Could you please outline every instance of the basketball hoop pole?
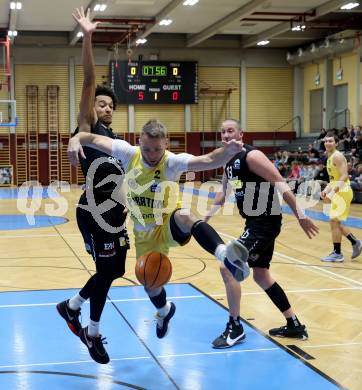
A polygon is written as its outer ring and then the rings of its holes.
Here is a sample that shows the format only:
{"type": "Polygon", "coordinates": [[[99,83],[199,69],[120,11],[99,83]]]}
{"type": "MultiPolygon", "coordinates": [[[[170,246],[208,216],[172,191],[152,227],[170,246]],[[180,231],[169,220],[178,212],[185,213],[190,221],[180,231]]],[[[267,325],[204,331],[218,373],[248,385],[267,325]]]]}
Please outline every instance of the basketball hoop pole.
{"type": "Polygon", "coordinates": [[[10,93],[11,87],[11,78],[10,59],[10,41],[9,37],[5,37],[7,38],[3,41],[0,41],[0,44],[4,45],[5,53],[5,63],[3,76],[4,75],[6,79],[7,88],[9,94],[10,93]]]}
{"type": "Polygon", "coordinates": [[[7,81],[8,93],[10,93],[11,76],[10,65],[10,40],[8,36],[6,39],[5,45],[6,55],[6,73],[7,81]]]}

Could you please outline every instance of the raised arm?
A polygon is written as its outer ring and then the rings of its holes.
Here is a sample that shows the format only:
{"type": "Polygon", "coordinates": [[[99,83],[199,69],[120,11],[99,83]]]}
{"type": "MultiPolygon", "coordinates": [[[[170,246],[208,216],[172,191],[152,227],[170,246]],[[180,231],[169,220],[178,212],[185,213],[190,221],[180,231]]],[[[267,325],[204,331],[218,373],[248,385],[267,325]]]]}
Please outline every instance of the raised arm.
{"type": "Polygon", "coordinates": [[[301,227],[309,238],[311,238],[318,233],[318,227],[307,217],[305,215],[302,209],[298,206],[296,198],[288,185],[284,180],[278,171],[267,157],[262,152],[255,150],[248,154],[247,159],[247,163],[250,170],[265,179],[265,181],[270,182],[282,195],[286,203],[290,206],[301,227]]]}
{"type": "Polygon", "coordinates": [[[114,140],[108,137],[96,134],[84,132],[80,132],[69,140],[68,149],[68,157],[72,165],[76,166],[79,162],[79,153],[85,159],[86,157],[83,150],[82,146],[88,146],[103,152],[109,155],[112,155],[112,148],[114,140]]]}
{"type": "Polygon", "coordinates": [[[208,154],[199,156],[193,156],[188,162],[188,171],[202,171],[206,170],[213,169],[223,166],[237,153],[243,151],[243,145],[242,141],[232,140],[228,142],[223,142],[224,147],[216,149],[212,152],[208,154]]]}
{"type": "Polygon", "coordinates": [[[83,74],[83,83],[81,97],[79,106],[78,123],[80,131],[85,131],[90,132],[91,126],[95,124],[97,120],[97,116],[94,107],[95,91],[96,87],[94,62],[92,48],[92,35],[96,28],[99,22],[93,23],[90,19],[90,9],[88,9],[85,15],[83,7],[76,9],[74,14],[72,14],[79,25],[83,34],[82,56],[83,74]]]}

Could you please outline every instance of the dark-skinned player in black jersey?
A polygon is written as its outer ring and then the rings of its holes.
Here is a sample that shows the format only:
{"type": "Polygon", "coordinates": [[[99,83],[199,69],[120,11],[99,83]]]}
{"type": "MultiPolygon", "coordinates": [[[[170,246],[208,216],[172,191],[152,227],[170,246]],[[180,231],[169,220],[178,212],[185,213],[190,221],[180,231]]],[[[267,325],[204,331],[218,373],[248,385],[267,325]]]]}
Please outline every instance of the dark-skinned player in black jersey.
{"type": "MultiPolygon", "coordinates": [[[[81,158],[81,167],[86,180],[86,190],[81,196],[76,211],[77,223],[84,240],[86,249],[95,262],[96,272],[76,295],[58,304],[57,309],[59,313],[67,323],[72,332],[78,336],[87,347],[92,358],[98,363],[105,364],[110,360],[107,352],[104,347],[100,331],[100,320],[111,284],[117,278],[124,276],[126,255],[129,248],[127,232],[124,224],[126,216],[124,206],[119,202],[114,202],[113,206],[105,209],[103,205],[119,187],[121,183],[123,172],[122,166],[118,160],[106,154],[91,148],[84,148],[85,159],[81,158]],[[79,320],[81,306],[88,298],[90,302],[90,320],[88,326],[83,328],[79,320]]],[[[85,15],[83,8],[77,9],[73,16],[79,25],[83,34],[82,60],[84,77],[78,120],[78,126],[83,128],[88,126],[90,132],[116,139],[115,135],[110,127],[113,113],[116,107],[116,98],[111,88],[95,85],[95,70],[92,49],[92,35],[98,25],[90,20],[89,10],[85,15]],[[88,97],[94,95],[94,100],[88,97]]]]}

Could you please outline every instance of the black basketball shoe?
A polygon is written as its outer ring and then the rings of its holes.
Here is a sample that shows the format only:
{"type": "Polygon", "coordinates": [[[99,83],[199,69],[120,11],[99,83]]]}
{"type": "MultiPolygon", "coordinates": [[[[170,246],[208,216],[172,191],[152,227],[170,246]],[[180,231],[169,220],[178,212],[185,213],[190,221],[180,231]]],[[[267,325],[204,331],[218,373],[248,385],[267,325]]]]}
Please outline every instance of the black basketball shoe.
{"type": "Polygon", "coordinates": [[[73,310],[69,308],[68,304],[69,300],[67,300],[57,304],[56,308],[61,317],[65,320],[70,330],[77,336],[79,336],[79,333],[82,328],[79,318],[81,311],[80,309],[76,310],[73,310]]]}
{"type": "Polygon", "coordinates": [[[110,360],[107,352],[104,347],[105,342],[105,338],[102,338],[101,335],[94,337],[88,335],[88,327],[80,329],[79,336],[81,341],[85,344],[89,351],[89,353],[93,360],[101,364],[107,364],[110,360]]]}
{"type": "Polygon", "coordinates": [[[220,349],[229,348],[241,343],[246,337],[242,324],[238,325],[232,322],[227,322],[225,331],[221,335],[212,342],[213,348],[220,349]]]}
{"type": "Polygon", "coordinates": [[[282,326],[278,328],[274,328],[269,330],[269,335],[277,337],[291,338],[303,340],[307,340],[308,338],[308,334],[306,330],[306,326],[304,325],[300,325],[295,327],[282,326]]]}
{"type": "Polygon", "coordinates": [[[170,309],[167,315],[163,317],[161,317],[157,312],[156,316],[157,320],[156,330],[156,334],[158,338],[162,338],[165,337],[169,329],[169,322],[174,315],[176,310],[176,305],[172,302],[170,302],[170,309]]]}

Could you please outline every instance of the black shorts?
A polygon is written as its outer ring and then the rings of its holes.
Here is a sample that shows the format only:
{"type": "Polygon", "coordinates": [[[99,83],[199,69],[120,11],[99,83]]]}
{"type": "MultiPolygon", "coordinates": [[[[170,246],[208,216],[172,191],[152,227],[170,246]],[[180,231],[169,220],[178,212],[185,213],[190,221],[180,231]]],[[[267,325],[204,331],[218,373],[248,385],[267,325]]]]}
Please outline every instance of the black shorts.
{"type": "Polygon", "coordinates": [[[111,260],[117,260],[118,266],[122,268],[124,274],[125,263],[127,250],[129,249],[129,239],[126,228],[118,233],[111,233],[104,230],[99,226],[92,216],[90,212],[79,207],[76,210],[76,215],[78,226],[83,238],[86,250],[93,258],[96,264],[97,272],[98,269],[111,260]]]}
{"type": "Polygon", "coordinates": [[[282,218],[278,216],[274,216],[270,217],[259,217],[247,219],[244,231],[239,239],[249,251],[249,257],[248,262],[250,267],[269,268],[272,258],[274,250],[275,241],[280,232],[282,218]]]}

